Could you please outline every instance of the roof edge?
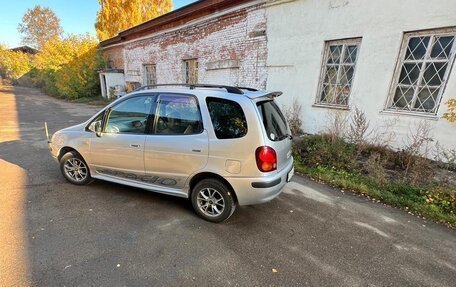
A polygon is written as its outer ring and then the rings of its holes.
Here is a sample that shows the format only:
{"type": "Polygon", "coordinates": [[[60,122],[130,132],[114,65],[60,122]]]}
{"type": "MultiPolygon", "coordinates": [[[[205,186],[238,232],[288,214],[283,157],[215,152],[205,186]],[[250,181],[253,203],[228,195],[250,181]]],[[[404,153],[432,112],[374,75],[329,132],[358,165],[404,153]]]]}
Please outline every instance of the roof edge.
{"type": "Polygon", "coordinates": [[[168,28],[164,25],[172,25],[173,21],[175,23],[174,27],[183,25],[195,19],[198,19],[206,16],[218,11],[226,9],[245,3],[255,1],[253,0],[201,0],[182,7],[133,27],[118,33],[118,35],[100,42],[100,46],[105,48],[111,45],[118,44],[126,40],[131,40],[135,38],[139,38],[140,33],[155,32],[168,28]]]}

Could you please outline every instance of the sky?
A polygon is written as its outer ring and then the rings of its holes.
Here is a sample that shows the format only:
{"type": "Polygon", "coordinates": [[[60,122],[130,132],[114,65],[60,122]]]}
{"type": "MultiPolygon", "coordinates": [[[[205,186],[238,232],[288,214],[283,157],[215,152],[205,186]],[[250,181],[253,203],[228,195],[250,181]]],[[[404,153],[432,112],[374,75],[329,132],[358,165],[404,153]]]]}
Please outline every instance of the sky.
{"type": "MultiPolygon", "coordinates": [[[[96,35],[94,25],[97,11],[99,10],[99,5],[98,0],[81,0],[77,1],[59,0],[43,0],[39,1],[35,0],[0,0],[0,33],[0,43],[5,45],[11,48],[21,46],[21,36],[17,29],[18,25],[21,21],[22,17],[28,9],[30,9],[37,5],[50,8],[60,18],[63,29],[65,33],[78,34],[83,34],[88,33],[94,36],[96,35]]],[[[173,0],[173,8],[176,9],[196,1],[194,0],[173,0]]]]}

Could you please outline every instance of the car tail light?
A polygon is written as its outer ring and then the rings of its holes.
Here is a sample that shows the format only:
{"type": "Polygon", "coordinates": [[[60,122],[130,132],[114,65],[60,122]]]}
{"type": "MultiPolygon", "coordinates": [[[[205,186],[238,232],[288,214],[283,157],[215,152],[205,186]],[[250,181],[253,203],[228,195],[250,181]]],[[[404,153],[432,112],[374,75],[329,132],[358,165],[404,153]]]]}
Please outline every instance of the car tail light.
{"type": "Polygon", "coordinates": [[[263,147],[258,147],[256,150],[256,161],[258,169],[263,172],[269,172],[277,169],[277,156],[275,151],[273,148],[266,146],[261,146],[263,147]]]}

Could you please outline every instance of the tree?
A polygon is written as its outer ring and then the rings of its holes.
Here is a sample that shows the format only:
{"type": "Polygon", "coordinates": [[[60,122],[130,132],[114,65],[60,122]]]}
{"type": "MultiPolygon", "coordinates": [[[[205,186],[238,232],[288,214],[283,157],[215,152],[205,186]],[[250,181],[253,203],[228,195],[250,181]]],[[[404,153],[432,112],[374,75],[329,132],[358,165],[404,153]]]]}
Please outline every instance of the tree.
{"type": "Polygon", "coordinates": [[[152,19],[169,12],[172,8],[172,0],[99,0],[99,2],[101,9],[97,14],[97,18],[95,26],[99,40],[102,41],[112,37],[116,35],[120,32],[139,24],[152,19]]]}
{"type": "Polygon", "coordinates": [[[40,5],[36,5],[33,9],[28,9],[24,15],[22,19],[22,23],[18,24],[18,31],[23,34],[22,39],[22,44],[29,45],[38,49],[41,49],[48,40],[55,36],[60,36],[63,31],[60,25],[60,20],[55,14],[52,10],[46,7],[41,7],[40,5]]]}

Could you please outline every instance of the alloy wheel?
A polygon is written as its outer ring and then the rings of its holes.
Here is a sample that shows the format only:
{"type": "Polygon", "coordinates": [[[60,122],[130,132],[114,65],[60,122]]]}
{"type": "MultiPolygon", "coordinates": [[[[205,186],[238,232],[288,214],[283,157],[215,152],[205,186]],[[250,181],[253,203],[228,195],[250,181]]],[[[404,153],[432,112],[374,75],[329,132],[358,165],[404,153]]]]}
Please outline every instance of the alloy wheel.
{"type": "Polygon", "coordinates": [[[220,192],[215,189],[211,188],[205,188],[200,190],[197,197],[197,202],[199,210],[206,215],[211,217],[215,217],[221,215],[225,208],[225,201],[223,197],[220,192]]]}
{"type": "Polygon", "coordinates": [[[88,170],[86,164],[81,160],[77,158],[70,158],[65,162],[64,166],[64,170],[67,177],[77,182],[80,182],[85,180],[86,179],[88,174],[88,170]]]}

